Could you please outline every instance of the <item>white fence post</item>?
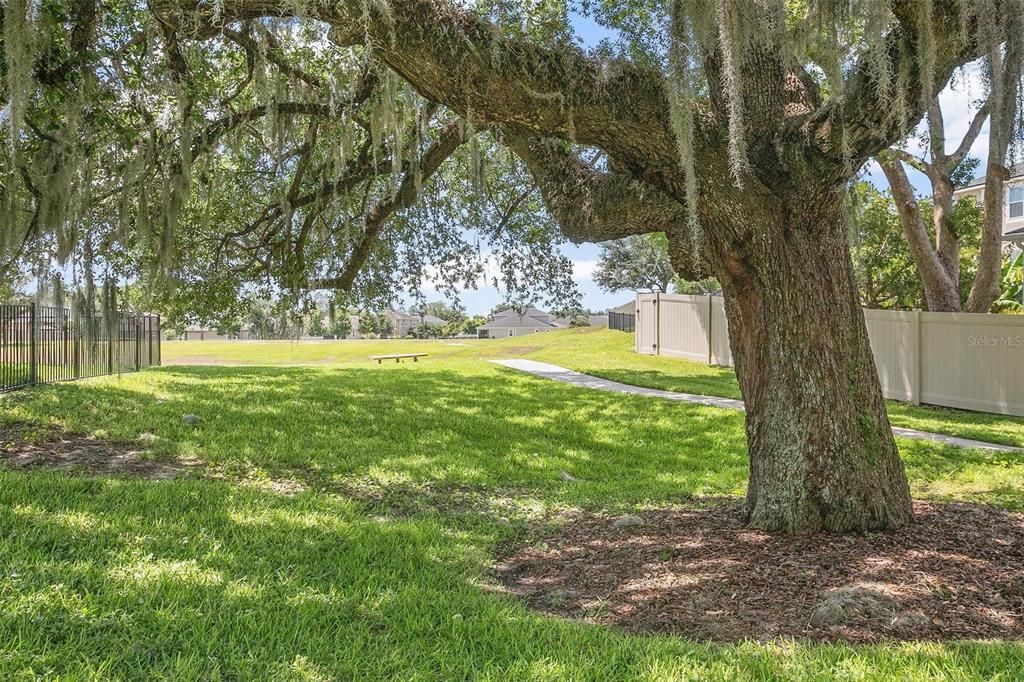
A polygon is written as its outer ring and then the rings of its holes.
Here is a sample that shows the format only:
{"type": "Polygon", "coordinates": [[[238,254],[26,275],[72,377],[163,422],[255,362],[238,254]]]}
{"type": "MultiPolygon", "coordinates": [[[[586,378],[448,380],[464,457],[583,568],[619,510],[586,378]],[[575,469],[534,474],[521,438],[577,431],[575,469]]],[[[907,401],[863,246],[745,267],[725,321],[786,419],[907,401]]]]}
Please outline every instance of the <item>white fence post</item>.
{"type": "Polygon", "coordinates": [[[921,400],[922,388],[921,384],[922,380],[922,359],[923,351],[922,344],[921,309],[914,309],[913,314],[913,320],[912,341],[910,346],[913,350],[914,356],[911,365],[911,402],[915,405],[921,405],[921,400]]]}
{"type": "Polygon", "coordinates": [[[640,295],[637,291],[634,301],[635,308],[634,329],[635,351],[639,355],[641,351],[641,342],[640,344],[642,324],[641,315],[640,295]]]}
{"type": "Polygon", "coordinates": [[[654,304],[655,318],[655,340],[654,345],[655,355],[661,355],[661,315],[660,292],[655,294],[654,304]]]}
{"type": "Polygon", "coordinates": [[[706,292],[705,297],[707,308],[707,323],[706,327],[707,335],[707,364],[712,366],[713,352],[713,344],[714,340],[713,333],[713,301],[712,294],[706,292]]]}

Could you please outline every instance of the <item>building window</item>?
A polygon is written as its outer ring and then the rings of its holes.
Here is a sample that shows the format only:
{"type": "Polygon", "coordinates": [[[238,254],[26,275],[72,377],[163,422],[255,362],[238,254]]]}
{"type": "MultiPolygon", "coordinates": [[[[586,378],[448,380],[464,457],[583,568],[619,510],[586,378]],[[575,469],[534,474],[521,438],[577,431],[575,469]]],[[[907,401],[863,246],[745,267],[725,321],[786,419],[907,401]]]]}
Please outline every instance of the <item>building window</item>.
{"type": "Polygon", "coordinates": [[[1017,187],[1011,187],[1009,191],[1009,218],[1014,219],[1024,217],[1024,187],[1019,186],[1017,187]]]}
{"type": "Polygon", "coordinates": [[[510,337],[514,336],[514,330],[510,328],[508,331],[508,336],[510,337]]]}

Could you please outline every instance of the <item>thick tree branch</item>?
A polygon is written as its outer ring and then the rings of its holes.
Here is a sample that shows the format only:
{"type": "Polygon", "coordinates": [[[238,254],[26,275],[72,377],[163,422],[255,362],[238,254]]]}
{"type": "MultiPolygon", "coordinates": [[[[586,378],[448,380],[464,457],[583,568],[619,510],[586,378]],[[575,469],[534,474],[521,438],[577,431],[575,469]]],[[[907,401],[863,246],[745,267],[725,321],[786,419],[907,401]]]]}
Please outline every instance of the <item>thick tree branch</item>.
{"type": "MultiPolygon", "coordinates": [[[[671,132],[664,78],[657,68],[622,61],[608,62],[587,56],[576,46],[542,47],[526,38],[505,36],[486,19],[457,5],[431,0],[391,0],[387,5],[356,0],[342,0],[336,3],[312,3],[305,6],[308,15],[330,24],[338,35],[353,39],[353,28],[360,28],[363,39],[371,41],[374,54],[416,88],[425,97],[450,108],[479,126],[496,124],[533,137],[554,136],[599,146],[628,165],[634,173],[674,195],[683,196],[675,138],[671,132]]],[[[156,0],[151,4],[165,22],[176,24],[182,32],[201,39],[217,34],[210,4],[199,0],[156,0]]],[[[291,16],[296,9],[289,0],[223,0],[222,19],[226,23],[268,16],[291,16]]],[[[698,139],[710,132],[699,129],[698,139]]],[[[708,120],[697,116],[702,125],[708,120]]]]}
{"type": "Polygon", "coordinates": [[[876,81],[870,55],[863,57],[848,77],[845,94],[832,100],[815,114],[808,124],[822,142],[821,148],[830,157],[841,158],[843,148],[853,151],[854,167],[905,137],[920,119],[926,106],[925,86],[928,82],[942,84],[947,82],[955,69],[983,56],[983,48],[977,40],[977,26],[969,26],[967,32],[961,32],[963,3],[958,0],[933,0],[931,29],[934,46],[934,73],[926,78],[920,71],[920,49],[922,42],[916,19],[917,0],[893,0],[892,7],[897,23],[887,36],[889,73],[906,75],[906,88],[885,92],[876,81]],[[892,114],[900,111],[907,113],[903,117],[892,114]],[[962,41],[963,35],[970,36],[970,40],[962,41]]]}
{"type": "Polygon", "coordinates": [[[1021,75],[1019,69],[1024,57],[1020,40],[1008,41],[1005,53],[996,47],[989,56],[989,63],[994,81],[991,101],[991,118],[987,172],[984,193],[984,213],[977,271],[965,308],[969,312],[987,312],[1000,293],[1002,238],[1004,214],[1005,180],[1010,176],[1006,164],[1006,157],[1014,130],[1018,124],[1021,75]]]}
{"type": "Polygon", "coordinates": [[[975,114],[970,124],[968,129],[957,148],[953,153],[947,156],[947,159],[951,169],[959,165],[966,157],[974,143],[977,139],[988,116],[991,108],[991,99],[988,99],[979,109],[975,114]]]}
{"type": "Polygon", "coordinates": [[[289,62],[286,56],[277,44],[268,40],[268,44],[262,45],[250,35],[224,27],[222,32],[224,36],[244,48],[247,52],[262,54],[267,61],[275,65],[283,72],[316,88],[324,87],[324,81],[320,78],[309,73],[289,62]]]}
{"type": "Polygon", "coordinates": [[[531,140],[511,135],[505,139],[528,167],[539,187],[549,209],[559,223],[565,236],[575,243],[604,241],[653,232],[667,231],[673,227],[686,224],[685,210],[680,203],[640,184],[627,175],[594,170],[570,151],[558,140],[531,140]]]}
{"type": "Polygon", "coordinates": [[[605,241],[654,232],[663,232],[670,236],[670,249],[673,267],[686,279],[698,279],[704,276],[705,263],[698,263],[693,252],[685,206],[675,199],[624,174],[611,170],[607,172],[596,170],[568,150],[563,142],[551,139],[533,140],[509,134],[505,141],[524,161],[538,185],[547,207],[567,238],[574,243],[605,241]]]}
{"type": "Polygon", "coordinates": [[[879,156],[891,155],[900,161],[927,175],[931,173],[932,169],[932,164],[925,160],[905,150],[898,148],[891,148],[879,156]]]}
{"type": "Polygon", "coordinates": [[[932,163],[938,165],[943,165],[946,159],[945,144],[945,127],[940,103],[937,95],[932,97],[928,104],[926,119],[929,131],[929,146],[931,154],[932,163]]]}

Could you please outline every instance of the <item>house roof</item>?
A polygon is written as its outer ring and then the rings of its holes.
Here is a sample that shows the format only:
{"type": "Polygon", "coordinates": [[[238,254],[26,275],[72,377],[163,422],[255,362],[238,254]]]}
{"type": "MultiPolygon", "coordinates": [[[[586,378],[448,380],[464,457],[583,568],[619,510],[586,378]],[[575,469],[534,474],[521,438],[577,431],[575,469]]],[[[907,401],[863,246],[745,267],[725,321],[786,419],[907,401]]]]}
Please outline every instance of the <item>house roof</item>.
{"type": "Polygon", "coordinates": [[[551,319],[552,315],[542,310],[532,307],[527,307],[521,310],[513,308],[499,312],[494,315],[495,319],[506,317],[533,317],[541,319],[551,319]]]}
{"type": "Polygon", "coordinates": [[[1024,244],[1024,228],[1017,228],[1019,229],[1012,230],[1006,233],[1002,236],[1003,241],[1013,243],[1024,244]]]}
{"type": "Polygon", "coordinates": [[[636,305],[635,300],[631,300],[617,307],[611,309],[610,312],[623,313],[634,313],[636,305]]]}
{"type": "Polygon", "coordinates": [[[419,315],[404,315],[403,319],[413,322],[416,324],[439,325],[443,325],[447,323],[444,319],[431,315],[417,316],[419,315]]]}
{"type": "MultiPolygon", "coordinates": [[[[957,192],[970,189],[975,189],[984,185],[986,180],[987,173],[982,173],[973,178],[967,186],[957,189],[957,192]]],[[[1024,162],[1008,167],[1009,175],[1007,179],[1011,180],[1024,177],[1024,162]]]]}
{"type": "Polygon", "coordinates": [[[554,319],[549,313],[529,306],[521,313],[515,309],[503,311],[495,315],[493,320],[477,328],[479,329],[510,328],[546,329],[555,328],[562,328],[569,326],[554,319]]]}

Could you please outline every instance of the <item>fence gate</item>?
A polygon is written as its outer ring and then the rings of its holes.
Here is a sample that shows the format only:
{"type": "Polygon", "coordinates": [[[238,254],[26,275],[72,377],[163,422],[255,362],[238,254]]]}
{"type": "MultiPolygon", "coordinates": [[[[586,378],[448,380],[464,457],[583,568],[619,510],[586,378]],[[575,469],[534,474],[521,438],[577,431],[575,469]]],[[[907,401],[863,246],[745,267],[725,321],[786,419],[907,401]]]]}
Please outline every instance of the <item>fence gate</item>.
{"type": "Polygon", "coordinates": [[[658,338],[659,331],[657,323],[658,319],[657,310],[659,294],[638,294],[636,301],[636,349],[639,354],[657,354],[658,338]]]}
{"type": "Polygon", "coordinates": [[[160,316],[138,315],[119,315],[117,320],[106,320],[99,314],[33,304],[0,305],[0,393],[39,384],[60,382],[101,375],[135,371],[160,364],[160,316]]]}

